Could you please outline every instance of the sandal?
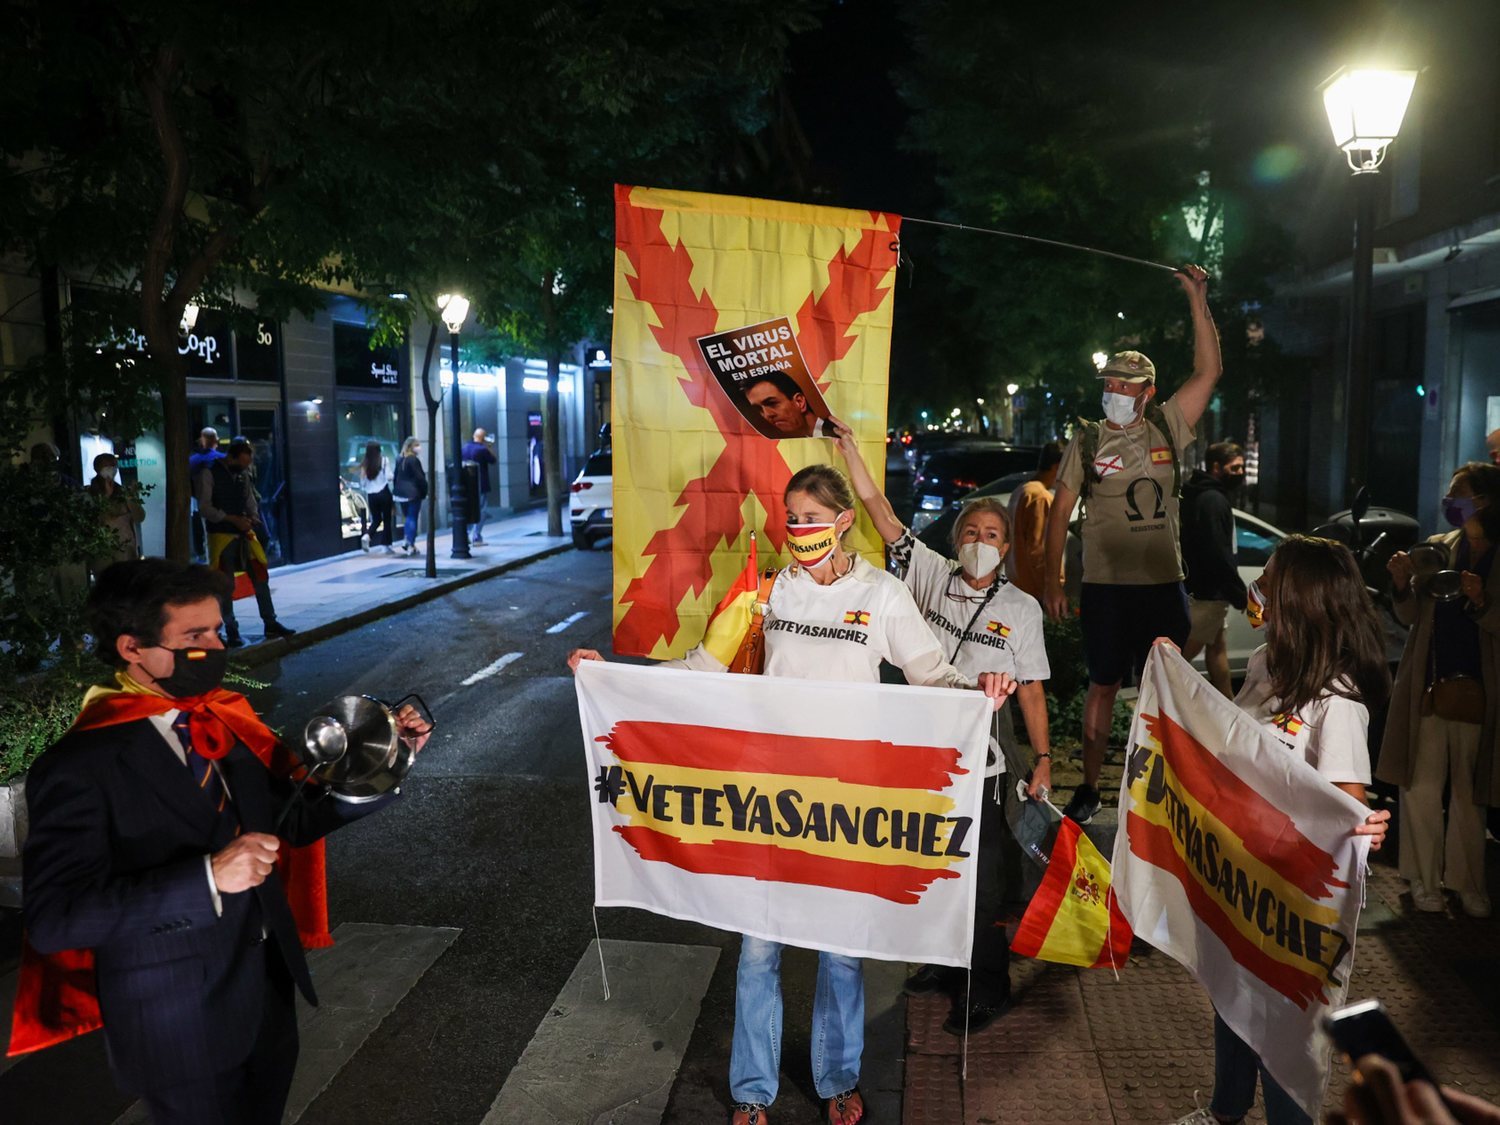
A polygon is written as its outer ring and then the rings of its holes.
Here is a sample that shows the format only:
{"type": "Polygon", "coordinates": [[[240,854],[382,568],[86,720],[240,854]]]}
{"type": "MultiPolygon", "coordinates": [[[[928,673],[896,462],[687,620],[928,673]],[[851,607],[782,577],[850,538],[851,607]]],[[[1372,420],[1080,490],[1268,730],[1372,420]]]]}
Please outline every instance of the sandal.
{"type": "Polygon", "coordinates": [[[856,1125],[865,1118],[865,1107],[861,1093],[857,1086],[825,1100],[825,1118],[829,1125],[856,1125]]]}
{"type": "Polygon", "coordinates": [[[768,1106],[762,1103],[732,1103],[731,1109],[730,1125],[769,1125],[768,1106]]]}

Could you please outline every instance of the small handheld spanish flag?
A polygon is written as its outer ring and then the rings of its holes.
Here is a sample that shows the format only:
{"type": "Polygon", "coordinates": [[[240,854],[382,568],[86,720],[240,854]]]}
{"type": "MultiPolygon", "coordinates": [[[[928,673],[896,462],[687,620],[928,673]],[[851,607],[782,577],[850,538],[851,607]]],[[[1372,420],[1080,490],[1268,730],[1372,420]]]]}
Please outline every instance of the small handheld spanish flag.
{"type": "Polygon", "coordinates": [[[752,531],[746,566],[718,604],[709,620],[702,642],[705,649],[716,659],[727,667],[732,663],[750,629],[754,605],[759,586],[756,540],[752,531]]]}
{"type": "Polygon", "coordinates": [[[1127,961],[1133,936],[1131,927],[1120,911],[1110,890],[1111,866],[1075,821],[1062,819],[1047,870],[1020,923],[1011,946],[1012,952],[1046,961],[1085,967],[1122,966],[1127,961]]]}

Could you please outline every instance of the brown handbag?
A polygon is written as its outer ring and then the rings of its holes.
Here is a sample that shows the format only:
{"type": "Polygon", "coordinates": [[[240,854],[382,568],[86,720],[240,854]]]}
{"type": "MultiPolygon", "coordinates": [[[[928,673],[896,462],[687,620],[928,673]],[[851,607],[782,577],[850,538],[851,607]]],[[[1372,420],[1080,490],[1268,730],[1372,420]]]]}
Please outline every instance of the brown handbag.
{"type": "Polygon", "coordinates": [[[768,568],[762,576],[753,608],[750,626],[726,671],[732,673],[761,675],[764,665],[764,616],[768,610],[770,594],[779,570],[768,568]]]}
{"type": "Polygon", "coordinates": [[[1423,695],[1421,713],[1452,721],[1481,724],[1485,716],[1485,692],[1481,680],[1471,676],[1454,676],[1435,681],[1426,690],[1423,695]]]}
{"type": "Polygon", "coordinates": [[[1441,678],[1436,677],[1435,640],[1429,642],[1429,674],[1431,681],[1421,697],[1419,713],[1424,716],[1433,715],[1444,720],[1478,724],[1482,724],[1485,716],[1485,692],[1482,680],[1472,676],[1460,675],[1441,678]]]}

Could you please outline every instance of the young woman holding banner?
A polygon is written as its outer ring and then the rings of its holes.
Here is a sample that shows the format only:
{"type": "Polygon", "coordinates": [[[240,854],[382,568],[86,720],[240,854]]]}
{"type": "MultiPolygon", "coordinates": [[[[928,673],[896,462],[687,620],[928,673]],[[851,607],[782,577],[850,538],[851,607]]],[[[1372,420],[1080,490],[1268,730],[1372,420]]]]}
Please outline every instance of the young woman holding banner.
{"type": "MultiPolygon", "coordinates": [[[[1244,685],[1233,702],[1338,788],[1364,803],[1370,772],[1367,736],[1369,711],[1383,706],[1391,690],[1383,635],[1372,602],[1352,553],[1343,545],[1330,540],[1293,535],[1282,542],[1248,595],[1251,622],[1265,629],[1267,643],[1252,655],[1244,685]]],[[[1215,1086],[1209,1109],[1197,1109],[1176,1125],[1209,1125],[1241,1121],[1253,1106],[1259,1076],[1268,1125],[1310,1125],[1313,1120],[1274,1079],[1256,1054],[1216,1013],[1214,1022],[1215,1086]]],[[[1370,850],[1379,850],[1388,829],[1389,810],[1373,811],[1354,833],[1371,837],[1370,850]]]]}
{"type": "MultiPolygon", "coordinates": [[[[1007,506],[988,496],[966,503],[953,526],[952,541],[960,560],[952,561],[922,543],[901,522],[862,458],[852,431],[838,423],[838,446],[848,465],[852,483],[944,653],[959,670],[972,677],[986,671],[1007,674],[1018,682],[1016,697],[1036,759],[1025,790],[1029,799],[1045,799],[1051,780],[1047,707],[1043,684],[1051,675],[1043,639],[1043,612],[1037,600],[1007,580],[1001,569],[1011,544],[1007,506]]],[[[944,991],[952,1005],[943,1029],[954,1036],[985,1029],[1011,1009],[1007,930],[999,922],[1006,896],[999,847],[1006,833],[1002,790],[1009,757],[1017,771],[1023,768],[1009,715],[999,717],[1000,743],[986,772],[995,799],[985,801],[981,826],[973,950],[970,974],[944,966],[925,965],[909,978],[904,989],[910,996],[944,991]]]]}
{"type": "MultiPolygon", "coordinates": [[[[897,579],[843,548],[843,538],[855,521],[855,496],[845,475],[828,465],[814,465],[794,474],[785,493],[787,548],[795,562],[778,575],[770,593],[765,628],[765,676],[877,683],[881,659],[897,665],[913,685],[973,688],[976,684],[946,660],[904,585],[897,579]],[[845,638],[844,615],[855,603],[869,611],[863,644],[845,638]]],[[[769,1125],[768,1109],[778,1091],[782,1010],[780,979],[781,943],[744,935],[739,959],[730,1076],[732,1125],[769,1125]]],[[[821,951],[811,1028],[813,1077],[828,1125],[856,1125],[865,1115],[858,1083],[864,1035],[863,963],[857,958],[821,951]]],[[[986,672],[976,682],[998,709],[1016,688],[1011,676],[986,672]]],[[[726,668],[700,645],[670,666],[722,673],[726,668]]],[[[603,660],[596,650],[577,649],[567,659],[572,671],[584,660],[603,660]]]]}

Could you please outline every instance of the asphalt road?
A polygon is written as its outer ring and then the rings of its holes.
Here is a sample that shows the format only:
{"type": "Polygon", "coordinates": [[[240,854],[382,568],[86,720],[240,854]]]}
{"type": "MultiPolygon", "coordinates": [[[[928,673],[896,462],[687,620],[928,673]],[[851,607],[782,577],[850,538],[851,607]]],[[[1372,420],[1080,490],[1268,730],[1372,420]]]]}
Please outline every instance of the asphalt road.
{"type": "MultiPolygon", "coordinates": [[[[246,690],[273,727],[297,732],[321,702],[344,693],[367,693],[390,701],[416,691],[432,706],[439,726],[393,807],[328,838],[331,920],[463,928],[458,937],[301,1118],[310,1125],[364,1125],[367,1121],[479,1123],[594,934],[590,802],[575,695],[564,657],[575,646],[609,649],[611,557],[604,551],[563,553],[253,669],[269,686],[246,690]]],[[[631,910],[600,911],[599,928],[606,938],[719,946],[723,950],[665,1120],[683,1123],[722,1119],[726,1102],[736,936],[631,910]]],[[[6,1122],[109,1122],[131,1102],[109,1083],[100,1036],[94,1035],[34,1057],[0,1079],[6,1122]]],[[[789,1120],[816,1117],[807,1055],[814,955],[790,950],[786,960],[785,1072],[794,1088],[784,1088],[777,1106],[789,1120]]]]}

